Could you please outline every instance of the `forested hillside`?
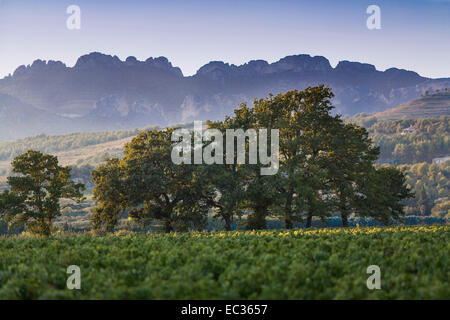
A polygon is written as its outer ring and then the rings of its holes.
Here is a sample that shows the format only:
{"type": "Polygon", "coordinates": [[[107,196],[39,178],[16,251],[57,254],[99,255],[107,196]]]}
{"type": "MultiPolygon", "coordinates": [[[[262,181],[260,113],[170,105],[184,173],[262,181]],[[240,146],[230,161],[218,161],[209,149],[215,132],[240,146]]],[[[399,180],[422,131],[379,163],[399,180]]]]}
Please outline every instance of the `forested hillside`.
{"type": "Polygon", "coordinates": [[[393,121],[378,122],[376,118],[370,115],[363,114],[353,118],[347,118],[347,121],[354,122],[367,128],[375,144],[380,147],[381,154],[379,159],[379,163],[411,164],[423,162],[431,163],[436,158],[448,156],[450,152],[450,117],[446,116],[442,116],[438,119],[397,120],[393,121]]]}
{"type": "Polygon", "coordinates": [[[400,166],[407,174],[407,183],[415,193],[415,197],[405,201],[406,205],[405,211],[407,215],[431,216],[442,217],[450,217],[450,161],[439,164],[420,163],[412,165],[404,165],[400,166]]]}

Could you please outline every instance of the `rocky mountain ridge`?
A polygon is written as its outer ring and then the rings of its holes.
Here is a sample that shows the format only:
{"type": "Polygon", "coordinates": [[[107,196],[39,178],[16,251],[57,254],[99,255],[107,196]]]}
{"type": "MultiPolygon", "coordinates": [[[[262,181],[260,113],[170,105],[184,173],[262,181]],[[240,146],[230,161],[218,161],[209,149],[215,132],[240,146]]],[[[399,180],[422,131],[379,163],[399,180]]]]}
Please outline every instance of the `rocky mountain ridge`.
{"type": "Polygon", "coordinates": [[[335,94],[334,103],[337,112],[348,115],[364,112],[368,113],[384,111],[418,97],[428,90],[450,88],[450,78],[440,79],[425,78],[414,72],[395,68],[379,71],[372,65],[358,62],[340,61],[334,69],[328,60],[321,56],[300,55],[288,56],[272,63],[262,60],[253,60],[239,66],[219,61],[213,61],[204,65],[192,76],[184,76],[180,68],[174,67],[166,57],[151,58],[141,61],[131,56],[122,61],[116,56],[94,52],[80,57],[72,68],[59,61],[36,60],[31,65],[18,67],[13,74],[0,80],[0,118],[4,124],[0,132],[0,140],[19,138],[30,134],[127,129],[158,124],[165,125],[197,120],[220,119],[229,114],[242,102],[252,103],[253,99],[294,89],[302,89],[308,86],[322,84],[330,86],[335,94]],[[39,117],[29,115],[39,113],[39,117]]]}

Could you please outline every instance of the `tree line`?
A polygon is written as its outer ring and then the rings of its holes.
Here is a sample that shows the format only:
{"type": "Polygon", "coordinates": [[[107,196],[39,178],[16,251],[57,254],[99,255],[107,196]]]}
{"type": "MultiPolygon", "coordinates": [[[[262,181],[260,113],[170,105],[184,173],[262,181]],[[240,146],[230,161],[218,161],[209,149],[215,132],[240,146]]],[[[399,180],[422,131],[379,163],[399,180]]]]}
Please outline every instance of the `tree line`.
{"type": "MultiPolygon", "coordinates": [[[[306,227],[311,227],[313,218],[317,217],[323,220],[337,212],[341,217],[343,227],[348,226],[348,219],[351,214],[362,217],[370,217],[385,224],[404,215],[403,201],[412,195],[406,184],[405,172],[394,167],[374,165],[379,156],[379,148],[374,146],[367,129],[350,123],[345,123],[339,115],[333,115],[331,101],[333,94],[329,88],[320,85],[300,91],[296,90],[254,101],[253,107],[243,103],[229,116],[222,121],[208,122],[207,127],[224,132],[229,129],[279,130],[279,148],[280,160],[278,173],[271,175],[261,175],[261,164],[240,164],[236,161],[230,164],[176,164],[172,161],[171,154],[176,141],[172,141],[172,134],[176,128],[142,131],[132,141],[125,145],[123,157],[108,159],[91,172],[94,184],[93,197],[98,204],[93,210],[91,222],[95,231],[112,231],[124,215],[143,224],[156,221],[161,224],[166,232],[203,229],[210,214],[222,219],[226,230],[232,230],[237,217],[245,216],[247,229],[262,229],[266,227],[266,217],[277,216],[283,221],[286,228],[292,228],[295,222],[306,222],[306,227]]],[[[67,178],[68,167],[58,167],[51,175],[38,158],[53,156],[44,155],[38,156],[31,151],[13,161],[13,171],[22,176],[7,178],[12,190],[3,191],[0,198],[0,213],[11,221],[18,221],[20,216],[24,223],[34,227],[38,223],[45,232],[60,209],[54,200],[64,197],[71,197],[80,201],[82,185],[71,182],[67,178]],[[20,165],[26,159],[27,166],[20,165]],[[30,157],[36,161],[34,166],[30,157]]],[[[203,141],[201,148],[214,151],[211,145],[215,141],[203,141]]],[[[237,142],[234,140],[234,158],[237,159],[237,142]]],[[[249,144],[247,139],[245,146],[248,152],[249,144]]],[[[259,144],[258,148],[269,147],[259,144]]]]}
{"type": "MultiPolygon", "coordinates": [[[[208,122],[208,127],[224,132],[228,129],[279,129],[279,141],[280,163],[278,173],[274,175],[260,175],[261,164],[225,164],[208,164],[198,165],[174,164],[171,160],[171,153],[174,143],[170,138],[174,128],[142,132],[125,146],[124,157],[109,159],[92,172],[94,184],[93,196],[98,203],[92,219],[94,229],[112,231],[120,218],[126,213],[132,218],[143,223],[156,220],[162,223],[166,232],[203,227],[210,211],[223,220],[226,230],[231,230],[236,217],[246,215],[247,229],[261,229],[266,227],[266,217],[277,216],[283,220],[286,228],[292,228],[295,221],[306,221],[306,227],[310,227],[313,217],[325,218],[337,212],[341,215],[343,226],[347,226],[349,214],[373,218],[387,224],[391,218],[398,219],[404,215],[402,201],[412,195],[406,184],[404,172],[392,167],[378,167],[374,165],[379,155],[379,148],[374,147],[366,129],[352,124],[346,124],[339,115],[333,115],[331,101],[333,94],[329,88],[318,86],[300,91],[296,90],[254,101],[253,107],[243,103],[234,111],[234,115],[217,122],[208,122]]],[[[203,142],[203,148],[207,148],[213,141],[203,142]]]]}

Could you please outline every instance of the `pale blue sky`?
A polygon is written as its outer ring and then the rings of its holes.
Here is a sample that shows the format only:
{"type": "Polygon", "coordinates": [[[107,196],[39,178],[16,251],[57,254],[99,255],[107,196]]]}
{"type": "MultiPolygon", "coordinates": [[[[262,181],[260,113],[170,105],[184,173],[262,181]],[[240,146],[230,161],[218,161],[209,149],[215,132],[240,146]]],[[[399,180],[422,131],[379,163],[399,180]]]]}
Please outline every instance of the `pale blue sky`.
{"type": "Polygon", "coordinates": [[[0,0],[0,78],[12,72],[21,64],[29,64],[36,59],[50,59],[62,61],[72,67],[79,56],[94,51],[117,55],[122,59],[132,55],[142,60],[150,57],[165,56],[175,65],[180,67],[185,75],[191,75],[201,66],[212,60],[222,60],[230,63],[241,64],[254,59],[263,59],[272,62],[289,55],[302,53],[326,56],[334,67],[339,60],[361,61],[373,64],[380,70],[397,67],[415,71],[422,75],[435,78],[450,77],[450,0],[353,0],[349,1],[325,0],[304,1],[274,0],[228,0],[224,1],[206,0],[149,0],[145,1],[129,0],[125,1],[109,0],[54,0],[50,1],[0,0]],[[81,7],[81,30],[67,30],[66,25],[66,9],[71,3],[81,7]],[[381,30],[367,30],[366,25],[366,9],[371,3],[381,7],[381,30]]]}

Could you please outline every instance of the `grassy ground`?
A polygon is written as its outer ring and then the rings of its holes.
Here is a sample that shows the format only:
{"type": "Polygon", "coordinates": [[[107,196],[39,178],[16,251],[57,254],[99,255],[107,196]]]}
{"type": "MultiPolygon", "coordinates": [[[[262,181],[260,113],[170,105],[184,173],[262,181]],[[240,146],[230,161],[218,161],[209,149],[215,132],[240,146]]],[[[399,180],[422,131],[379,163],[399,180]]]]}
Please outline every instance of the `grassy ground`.
{"type": "Polygon", "coordinates": [[[58,299],[62,298],[89,299],[223,299],[438,299],[450,299],[448,258],[450,225],[438,226],[375,228],[339,228],[283,231],[196,233],[172,234],[119,234],[103,237],[80,236],[45,239],[18,237],[0,238],[0,299],[58,299]],[[69,265],[78,265],[81,270],[81,290],[70,290],[66,288],[67,275],[66,270],[69,265]],[[381,290],[369,290],[366,285],[369,265],[379,265],[381,272],[381,290]]]}

